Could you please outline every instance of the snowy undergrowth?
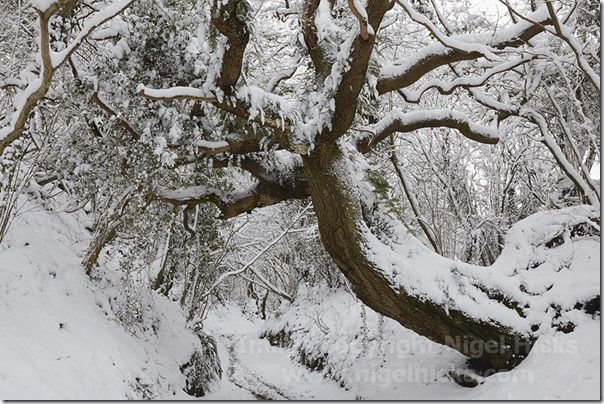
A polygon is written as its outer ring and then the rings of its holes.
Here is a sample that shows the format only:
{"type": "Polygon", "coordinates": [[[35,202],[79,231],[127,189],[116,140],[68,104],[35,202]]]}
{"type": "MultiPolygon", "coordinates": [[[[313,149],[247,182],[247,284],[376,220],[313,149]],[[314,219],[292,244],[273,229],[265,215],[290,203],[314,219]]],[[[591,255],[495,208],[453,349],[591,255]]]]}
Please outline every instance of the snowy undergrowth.
{"type": "Polygon", "coordinates": [[[319,373],[310,370],[290,357],[290,351],[270,344],[266,339],[259,338],[259,330],[264,323],[255,313],[229,303],[227,306],[217,306],[209,314],[204,324],[204,329],[216,337],[219,343],[219,349],[224,369],[224,375],[217,388],[202,398],[213,400],[257,399],[270,400],[314,400],[327,398],[342,400],[353,400],[357,398],[353,392],[342,389],[338,383],[324,377],[319,373]]]}
{"type": "Polygon", "coordinates": [[[184,392],[186,381],[180,369],[200,346],[198,337],[186,327],[185,320],[177,304],[148,290],[140,307],[141,322],[126,328],[118,316],[125,313],[117,264],[110,261],[101,266],[103,282],[93,282],[85,274],[80,262],[91,235],[84,227],[89,219],[83,213],[71,214],[60,213],[58,203],[44,207],[27,201],[0,248],[0,367],[0,398],[7,399],[182,399],[192,398],[184,392]]]}
{"type": "MultiPolygon", "coordinates": [[[[295,303],[280,317],[266,322],[261,330],[261,336],[288,348],[293,359],[303,362],[328,378],[334,379],[357,397],[369,399],[599,399],[599,339],[600,319],[583,314],[575,319],[578,324],[574,332],[566,334],[551,329],[540,337],[527,359],[512,371],[499,373],[483,379],[478,377],[480,384],[472,388],[459,386],[450,375],[450,371],[467,372],[466,358],[459,353],[442,345],[436,344],[363,306],[354,296],[343,290],[333,290],[325,296],[325,289],[300,291],[295,303]]],[[[326,394],[323,399],[331,398],[326,394]]]]}

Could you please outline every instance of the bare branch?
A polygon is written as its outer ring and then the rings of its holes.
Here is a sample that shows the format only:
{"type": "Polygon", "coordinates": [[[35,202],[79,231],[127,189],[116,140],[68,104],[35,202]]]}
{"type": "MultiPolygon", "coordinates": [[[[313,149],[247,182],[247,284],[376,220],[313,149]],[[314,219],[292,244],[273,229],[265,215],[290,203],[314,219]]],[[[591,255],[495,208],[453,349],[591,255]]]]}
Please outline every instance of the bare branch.
{"type": "Polygon", "coordinates": [[[97,92],[92,93],[91,100],[108,115],[115,118],[123,129],[130,134],[133,139],[139,139],[140,137],[139,133],[123,118],[109,106],[107,102],[103,101],[99,96],[97,92]]]}
{"type": "Polygon", "coordinates": [[[568,176],[578,189],[584,193],[589,203],[595,206],[599,206],[600,196],[590,186],[590,185],[568,160],[560,147],[551,133],[546,118],[540,113],[526,107],[522,112],[524,117],[526,118],[538,127],[542,135],[542,143],[548,148],[563,172],[568,176]]]}
{"type": "Polygon", "coordinates": [[[269,243],[248,262],[239,269],[228,272],[221,275],[216,281],[204,294],[202,298],[204,299],[208,297],[225,279],[231,276],[238,275],[243,273],[249,268],[261,257],[268,251],[284,237],[285,237],[302,216],[306,213],[311,206],[310,202],[298,215],[283,232],[269,243]]]}
{"type": "MultiPolygon", "coordinates": [[[[419,207],[419,204],[412,189],[411,185],[404,174],[397,157],[395,148],[392,148],[390,156],[390,160],[392,163],[396,174],[399,179],[415,216],[422,230],[432,246],[435,252],[442,255],[442,252],[434,231],[428,222],[423,216],[419,207]]],[[[394,145],[394,140],[391,134],[390,139],[391,144],[394,145]]]]}

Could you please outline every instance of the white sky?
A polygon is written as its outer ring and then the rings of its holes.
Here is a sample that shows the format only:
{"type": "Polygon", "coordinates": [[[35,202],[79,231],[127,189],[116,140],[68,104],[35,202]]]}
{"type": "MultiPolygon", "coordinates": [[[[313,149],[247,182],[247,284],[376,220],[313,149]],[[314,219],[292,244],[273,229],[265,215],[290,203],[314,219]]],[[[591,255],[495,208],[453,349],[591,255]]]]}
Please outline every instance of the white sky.
{"type": "Polygon", "coordinates": [[[507,12],[504,5],[500,1],[496,0],[468,0],[472,5],[473,11],[477,12],[481,12],[490,14],[495,15],[499,12],[500,15],[504,14],[507,12]]]}
{"type": "Polygon", "coordinates": [[[599,162],[595,162],[592,167],[590,174],[591,178],[599,180],[600,178],[600,164],[599,162]]]}

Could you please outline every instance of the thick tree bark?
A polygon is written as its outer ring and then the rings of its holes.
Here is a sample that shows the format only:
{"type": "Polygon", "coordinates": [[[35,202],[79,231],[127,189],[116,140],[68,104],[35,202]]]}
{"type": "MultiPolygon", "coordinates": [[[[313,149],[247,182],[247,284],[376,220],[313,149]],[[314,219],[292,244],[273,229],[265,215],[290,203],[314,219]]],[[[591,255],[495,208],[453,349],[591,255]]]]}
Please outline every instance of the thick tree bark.
{"type": "Polygon", "coordinates": [[[443,307],[412,295],[401,287],[391,283],[380,269],[368,259],[368,249],[359,224],[363,219],[360,202],[346,183],[348,176],[344,175],[338,162],[340,153],[335,146],[317,151],[317,153],[305,159],[305,169],[323,243],[336,264],[348,280],[357,296],[368,306],[379,313],[396,320],[402,325],[435,342],[449,346],[474,360],[474,364],[483,370],[504,370],[513,368],[523,360],[530,350],[532,342],[511,330],[493,322],[484,322],[473,319],[459,310],[443,307]]]}

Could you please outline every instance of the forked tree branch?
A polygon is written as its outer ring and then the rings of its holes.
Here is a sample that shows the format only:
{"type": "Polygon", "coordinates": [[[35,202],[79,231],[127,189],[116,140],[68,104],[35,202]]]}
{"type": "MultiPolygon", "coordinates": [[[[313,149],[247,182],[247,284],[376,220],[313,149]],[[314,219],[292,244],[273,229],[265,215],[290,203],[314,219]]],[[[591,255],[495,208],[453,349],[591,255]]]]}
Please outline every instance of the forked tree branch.
{"type": "Polygon", "coordinates": [[[352,13],[359,22],[360,31],[360,35],[363,40],[368,40],[370,35],[373,35],[373,29],[369,26],[367,13],[360,4],[357,4],[355,0],[348,0],[348,5],[352,13]]]}
{"type": "MultiPolygon", "coordinates": [[[[379,94],[383,94],[410,86],[432,71],[442,66],[462,61],[477,59],[485,55],[471,48],[469,42],[467,47],[461,47],[462,40],[455,37],[448,37],[456,40],[456,48],[448,47],[440,43],[435,43],[427,46],[406,58],[399,64],[391,64],[382,68],[382,74],[376,87],[379,94]]],[[[510,47],[516,48],[526,43],[535,36],[544,31],[544,26],[551,23],[546,7],[542,7],[530,15],[533,22],[521,21],[499,32],[479,36],[478,40],[483,39],[490,48],[500,50],[510,47]]]]}
{"type": "MultiPolygon", "coordinates": [[[[366,40],[359,34],[352,43],[351,49],[347,59],[349,68],[344,70],[335,95],[331,126],[329,133],[321,137],[320,141],[326,143],[332,143],[346,133],[350,128],[355,118],[359,95],[365,82],[369,62],[374,48],[376,35],[369,35],[366,40]]],[[[393,4],[390,0],[369,0],[366,8],[367,20],[373,32],[377,33],[382,20],[385,13],[392,8],[393,4]]]]}

